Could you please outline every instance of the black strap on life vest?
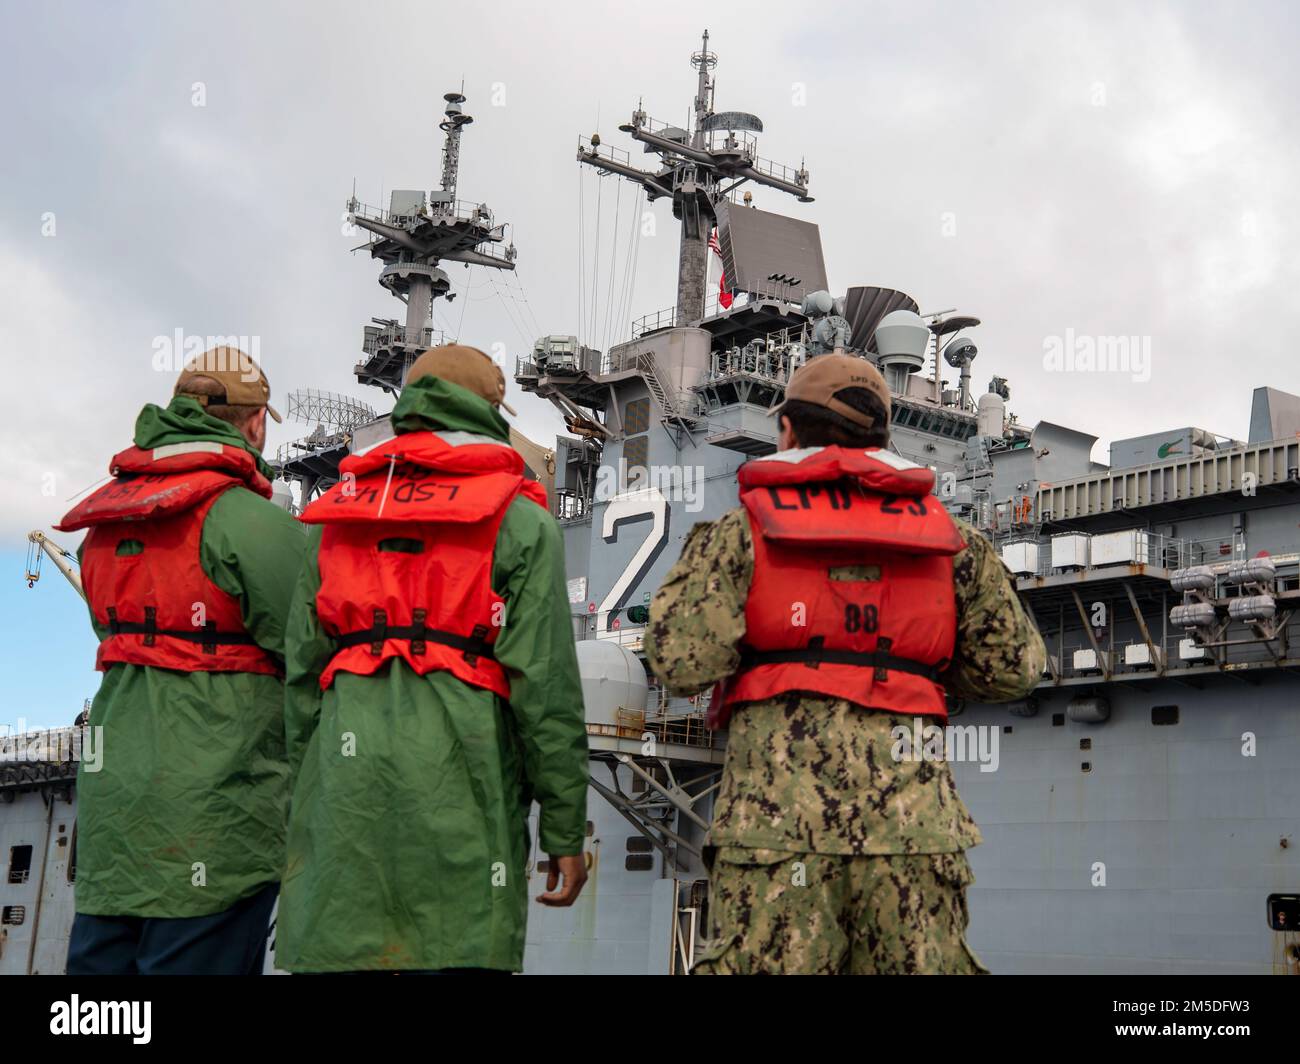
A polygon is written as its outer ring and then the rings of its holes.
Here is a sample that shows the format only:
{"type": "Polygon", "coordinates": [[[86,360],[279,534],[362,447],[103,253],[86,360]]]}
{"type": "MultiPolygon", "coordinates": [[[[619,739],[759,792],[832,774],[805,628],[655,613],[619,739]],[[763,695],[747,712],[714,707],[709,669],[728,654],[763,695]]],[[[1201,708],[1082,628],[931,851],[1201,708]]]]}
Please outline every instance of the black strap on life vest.
{"type": "Polygon", "coordinates": [[[856,651],[824,647],[824,636],[811,639],[807,647],[762,651],[746,647],[742,649],[740,671],[746,671],[764,665],[791,663],[802,663],[816,669],[821,663],[854,665],[874,669],[874,680],[881,682],[888,680],[888,672],[892,671],[921,676],[937,684],[941,673],[948,663],[931,664],[889,653],[891,640],[884,638],[877,640],[877,649],[872,651],[856,651]]]}
{"type": "Polygon", "coordinates": [[[218,645],[258,645],[252,636],[245,632],[233,632],[219,631],[212,620],[202,626],[185,629],[161,629],[157,627],[155,607],[144,607],[145,619],[143,623],[118,620],[116,607],[108,607],[107,612],[109,619],[109,630],[111,635],[144,635],[143,646],[155,646],[156,637],[160,635],[200,644],[205,653],[215,654],[218,645]]]}
{"type": "Polygon", "coordinates": [[[427,627],[425,623],[428,610],[421,608],[412,610],[413,624],[409,626],[388,626],[385,609],[374,609],[372,627],[341,634],[335,638],[341,649],[369,643],[372,655],[380,655],[385,640],[406,640],[410,642],[412,654],[419,655],[425,654],[428,641],[448,646],[462,651],[466,661],[471,667],[476,666],[480,657],[495,661],[493,646],[486,639],[489,629],[484,625],[476,625],[469,636],[427,627]]]}

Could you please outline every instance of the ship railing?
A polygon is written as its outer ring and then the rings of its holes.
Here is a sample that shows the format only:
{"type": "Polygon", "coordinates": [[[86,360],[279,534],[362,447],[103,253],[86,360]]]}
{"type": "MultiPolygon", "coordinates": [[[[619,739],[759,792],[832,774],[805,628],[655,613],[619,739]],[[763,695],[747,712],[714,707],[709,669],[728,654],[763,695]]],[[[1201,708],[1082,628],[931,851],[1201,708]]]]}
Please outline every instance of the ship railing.
{"type": "MultiPolygon", "coordinates": [[[[1088,641],[1075,639],[1067,642],[1060,649],[1054,640],[1048,639],[1048,652],[1054,656],[1060,654],[1061,660],[1056,663],[1062,677],[1099,676],[1108,671],[1112,674],[1127,674],[1148,671],[1160,662],[1128,666],[1126,652],[1127,647],[1141,647],[1149,650],[1144,640],[1138,638],[1116,641],[1112,646],[1108,639],[1100,639],[1101,649],[1098,654],[1088,641]],[[1093,664],[1083,664],[1091,659],[1093,664]]],[[[1170,646],[1177,658],[1178,639],[1162,641],[1158,639],[1153,642],[1156,650],[1168,663],[1170,646]]]]}
{"type": "Polygon", "coordinates": [[[808,293],[807,287],[801,285],[797,286],[774,281],[766,280],[752,287],[752,299],[777,301],[789,304],[794,308],[798,308],[808,293]]]}
{"type": "Polygon", "coordinates": [[[733,307],[743,306],[747,297],[743,295],[733,296],[731,307],[724,307],[719,293],[715,286],[710,286],[705,302],[703,320],[708,320],[718,316],[733,307]]]}
{"type": "Polygon", "coordinates": [[[1030,576],[1049,577],[1066,571],[1083,570],[1100,573],[1127,565],[1139,565],[1172,570],[1199,563],[1186,560],[1199,555],[1188,541],[1143,529],[1119,530],[1142,533],[1144,537],[1134,540],[1134,552],[1130,559],[1098,564],[1089,551],[1080,565],[1054,565],[1052,549],[1053,536],[1040,536],[1033,533],[1027,522],[1032,519],[1032,510],[1024,511],[1025,525],[1019,530],[1016,525],[1017,516],[1015,504],[1000,502],[995,507],[997,525],[992,536],[993,543],[1000,556],[1003,547],[1016,544],[1033,544],[1037,546],[1036,568],[1030,576]]]}
{"type": "MultiPolygon", "coordinates": [[[[407,331],[403,325],[394,328],[384,329],[376,333],[367,333],[363,335],[362,352],[372,358],[382,350],[391,349],[395,344],[407,344],[407,331]]],[[[446,342],[446,336],[442,331],[427,327],[422,329],[416,345],[422,350],[432,346],[438,346],[446,342]]]]}
{"type": "Polygon", "coordinates": [[[706,712],[701,710],[682,714],[668,714],[652,717],[647,715],[644,724],[644,730],[663,743],[705,748],[711,747],[714,743],[714,731],[706,726],[706,712]]]}
{"type": "Polygon", "coordinates": [[[1089,660],[1087,655],[1094,652],[1091,644],[1084,640],[1065,642],[1063,646],[1058,646],[1054,641],[1048,640],[1048,653],[1054,656],[1060,655],[1056,665],[1063,678],[1070,678],[1084,676],[1094,676],[1101,677],[1106,672],[1124,672],[1122,647],[1111,647],[1104,639],[1100,654],[1096,654],[1094,664],[1087,666],[1081,664],[1076,666],[1076,655],[1082,655],[1083,660],[1089,660]],[[1121,667],[1116,667],[1117,661],[1121,667]]]}
{"type": "Polygon", "coordinates": [[[490,239],[475,246],[473,250],[476,254],[484,256],[503,263],[513,263],[514,259],[505,251],[501,250],[494,246],[495,242],[490,239]]]}
{"type": "MultiPolygon", "coordinates": [[[[631,339],[636,339],[648,333],[682,324],[677,321],[676,305],[647,314],[640,318],[633,320],[631,328],[631,339]]],[[[721,304],[719,295],[715,290],[706,298],[702,320],[708,320],[717,316],[730,308],[724,308],[721,304]]],[[[736,294],[732,307],[744,306],[747,299],[745,294],[736,294]]]]}
{"type": "Polygon", "coordinates": [[[295,461],[305,456],[333,450],[348,441],[350,430],[337,430],[327,432],[315,433],[297,440],[286,442],[277,448],[274,466],[281,469],[290,462],[295,461]]]}
{"type": "Polygon", "coordinates": [[[1180,567],[1189,567],[1203,565],[1211,565],[1246,558],[1246,547],[1245,542],[1228,537],[1199,540],[1188,541],[1186,550],[1180,562],[1180,567]]]}
{"type": "Polygon", "coordinates": [[[674,716],[654,717],[636,711],[618,710],[615,723],[586,722],[586,731],[591,735],[627,739],[644,742],[648,737],[659,743],[708,749],[714,745],[715,732],[707,727],[704,713],[700,712],[674,716]]]}
{"type": "MultiPolygon", "coordinates": [[[[583,135],[578,137],[579,151],[585,155],[598,159],[606,159],[619,166],[632,167],[632,155],[627,151],[612,145],[603,144],[593,147],[589,136],[583,135]]],[[[599,163],[594,164],[599,168],[599,163]]]]}
{"type": "Polygon", "coordinates": [[[613,372],[613,359],[585,346],[579,353],[560,352],[548,353],[545,362],[538,362],[536,354],[516,357],[516,376],[522,376],[536,379],[543,375],[578,377],[582,373],[592,374],[613,372]]]}
{"type": "Polygon", "coordinates": [[[659,329],[671,327],[676,324],[676,307],[672,306],[653,312],[633,321],[632,326],[632,338],[635,339],[659,329]]]}
{"type": "Polygon", "coordinates": [[[353,217],[387,223],[389,212],[384,208],[354,200],[348,204],[349,212],[353,217]]]}
{"type": "MultiPolygon", "coordinates": [[[[1052,633],[1044,633],[1048,653],[1052,655],[1062,678],[1095,677],[1101,680],[1107,671],[1112,678],[1146,675],[1167,670],[1212,666],[1219,660],[1215,648],[1205,646],[1203,654],[1196,654],[1197,645],[1190,630],[1173,628],[1163,635],[1153,632],[1150,646],[1140,635],[1126,633],[1123,637],[1116,636],[1113,645],[1107,636],[1100,638],[1101,652],[1093,666],[1075,666],[1075,653],[1094,651],[1091,643],[1075,634],[1062,645],[1052,633]],[[1136,660],[1130,661],[1129,648],[1138,648],[1136,660]],[[1183,651],[1190,639],[1193,643],[1186,658],[1183,651]],[[1157,661],[1150,660],[1152,648],[1156,651],[1157,661]]],[[[1223,649],[1225,663],[1230,666],[1271,664],[1277,660],[1267,641],[1244,638],[1247,629],[1233,624],[1227,637],[1235,642],[1223,649]]],[[[1300,620],[1292,620],[1285,626],[1285,645],[1292,646],[1300,636],[1300,620]]],[[[1129,628],[1126,618],[1115,618],[1129,628]]],[[[1147,615],[1148,626],[1154,620],[1147,615]]],[[[1050,669],[1044,675],[1045,680],[1050,676],[1050,669]]]]}
{"type": "MultiPolygon", "coordinates": [[[[720,293],[715,285],[710,287],[709,293],[706,297],[703,322],[758,301],[767,300],[783,302],[794,308],[800,306],[807,293],[803,287],[797,287],[773,281],[765,281],[754,285],[753,291],[734,292],[730,306],[723,306],[720,293]]],[[[792,326],[767,335],[770,337],[793,330],[802,330],[804,326],[792,326]]]]}
{"type": "Polygon", "coordinates": [[[757,150],[757,138],[751,133],[744,131],[735,131],[719,129],[704,132],[705,148],[712,152],[735,152],[743,155],[753,164],[758,159],[757,150]]]}
{"type": "MultiPolygon", "coordinates": [[[[666,132],[670,130],[684,128],[674,123],[660,120],[646,114],[642,113],[639,128],[645,131],[661,137],[665,136],[666,132]]],[[[686,143],[688,146],[690,141],[689,130],[684,130],[688,135],[686,143]]]]}
{"type": "Polygon", "coordinates": [[[657,361],[652,350],[641,347],[626,348],[621,346],[601,359],[601,374],[631,371],[641,372],[649,390],[662,410],[670,417],[678,416],[676,389],[669,390],[659,377],[657,361]]]}
{"type": "Polygon", "coordinates": [[[715,746],[716,732],[707,725],[710,691],[690,698],[668,697],[657,684],[652,684],[648,692],[646,708],[642,711],[622,709],[616,710],[614,723],[587,722],[588,734],[639,740],[645,740],[648,735],[658,742],[704,748],[715,746]]]}
{"type": "MultiPolygon", "coordinates": [[[[1228,667],[1257,666],[1275,663],[1278,659],[1271,648],[1277,648],[1277,643],[1270,644],[1263,639],[1249,638],[1250,628],[1233,622],[1224,635],[1233,644],[1223,648],[1204,646],[1204,657],[1184,660],[1182,656],[1183,640],[1192,640],[1197,647],[1202,646],[1194,641],[1192,631],[1177,629],[1165,640],[1164,657],[1169,668],[1184,668],[1196,666],[1200,663],[1211,665],[1218,661],[1221,652],[1224,661],[1228,667]]],[[[1291,620],[1287,623],[1282,634],[1284,647],[1293,647],[1300,636],[1300,621],[1291,620]]]]}
{"type": "Polygon", "coordinates": [[[793,372],[810,357],[808,329],[806,325],[788,327],[766,334],[762,340],[712,351],[708,383],[739,377],[759,380],[779,390],[783,390],[793,372]]]}
{"type": "Polygon", "coordinates": [[[802,169],[795,169],[762,157],[754,157],[752,164],[754,170],[762,174],[787,183],[806,187],[806,175],[802,169]]]}
{"type": "Polygon", "coordinates": [[[1094,674],[1100,674],[1110,667],[1114,654],[1109,646],[1103,646],[1094,667],[1075,666],[1076,654],[1087,654],[1093,650],[1092,645],[1085,640],[1071,640],[1059,646],[1054,641],[1047,647],[1050,654],[1059,654],[1060,659],[1057,663],[1058,668],[1063,676],[1072,676],[1094,674]]]}
{"type": "MultiPolygon", "coordinates": [[[[777,300],[797,309],[806,294],[804,289],[772,282],[765,282],[754,292],[736,292],[730,307],[723,307],[719,294],[715,289],[707,296],[701,321],[706,321],[747,305],[755,300],[777,300]]],[[[631,339],[636,339],[650,332],[678,325],[676,306],[674,305],[645,315],[632,321],[631,328],[631,339]]],[[[789,332],[789,328],[770,335],[789,332]]],[[[806,332],[801,326],[791,327],[806,332]]]]}
{"type": "Polygon", "coordinates": [[[643,351],[634,354],[628,367],[637,369],[641,374],[651,394],[662,411],[666,421],[675,421],[683,418],[690,419],[700,416],[702,409],[697,398],[692,395],[682,395],[670,384],[666,384],[659,375],[658,364],[653,351],[643,351]]]}
{"type": "MultiPolygon", "coordinates": [[[[488,228],[495,228],[491,210],[480,203],[458,199],[444,203],[430,203],[427,194],[423,206],[412,213],[396,214],[385,208],[357,201],[351,203],[349,213],[355,217],[388,225],[399,225],[407,218],[436,216],[481,224],[488,228]]],[[[384,239],[377,234],[371,234],[371,243],[384,239]]]]}
{"type": "Polygon", "coordinates": [[[777,348],[784,347],[794,344],[802,344],[806,346],[811,340],[811,331],[807,323],[798,325],[790,326],[768,333],[764,337],[764,341],[768,346],[777,348]]]}
{"type": "Polygon", "coordinates": [[[633,714],[629,711],[619,710],[617,714],[616,724],[586,721],[586,730],[589,735],[612,738],[619,738],[633,740],[641,740],[643,735],[643,714],[633,714]]]}
{"type": "Polygon", "coordinates": [[[788,356],[779,351],[771,351],[764,349],[760,351],[744,348],[730,348],[712,353],[707,383],[743,377],[757,380],[780,389],[784,388],[791,373],[788,356]]]}
{"type": "Polygon", "coordinates": [[[490,228],[495,228],[494,216],[492,210],[484,204],[480,202],[458,199],[445,206],[431,202],[431,212],[460,219],[478,222],[490,228]]]}
{"type": "Polygon", "coordinates": [[[706,713],[710,705],[714,688],[709,688],[695,695],[689,696],[680,696],[672,695],[656,680],[652,680],[650,685],[646,710],[653,716],[678,716],[698,713],[702,715],[706,713]]]}
{"type": "Polygon", "coordinates": [[[556,489],[553,493],[552,513],[560,523],[581,521],[589,519],[591,511],[591,500],[584,494],[566,489],[556,489]]]}
{"type": "Polygon", "coordinates": [[[638,607],[599,611],[592,609],[582,612],[575,612],[573,616],[575,639],[580,640],[597,639],[612,642],[633,651],[641,650],[646,627],[645,621],[634,619],[633,611],[645,610],[644,604],[638,607]]]}

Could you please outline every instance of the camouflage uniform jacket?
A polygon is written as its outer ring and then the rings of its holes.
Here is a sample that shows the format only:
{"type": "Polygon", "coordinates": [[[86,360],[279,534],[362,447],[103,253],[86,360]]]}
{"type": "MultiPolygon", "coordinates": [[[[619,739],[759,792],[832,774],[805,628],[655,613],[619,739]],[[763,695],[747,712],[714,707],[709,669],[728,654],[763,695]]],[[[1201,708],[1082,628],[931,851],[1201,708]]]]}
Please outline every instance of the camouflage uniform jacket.
{"type": "MultiPolygon", "coordinates": [[[[914,729],[913,717],[869,711],[851,702],[790,693],[740,707],[730,721],[725,767],[709,841],[715,847],[786,852],[859,855],[953,853],[981,842],[978,828],[956,792],[949,765],[941,760],[895,760],[893,728],[914,729]]],[[[645,649],[650,666],[672,694],[693,696],[737,670],[745,629],[745,606],[755,562],[746,511],[738,507],[717,521],[696,524],[687,537],[681,556],[653,601],[645,649]]],[[[1024,698],[1039,681],[1045,665],[1045,644],[1024,610],[992,545],[968,524],[956,522],[966,546],[953,558],[957,624],[953,661],[942,680],[951,693],[984,703],[1024,698]]]]}

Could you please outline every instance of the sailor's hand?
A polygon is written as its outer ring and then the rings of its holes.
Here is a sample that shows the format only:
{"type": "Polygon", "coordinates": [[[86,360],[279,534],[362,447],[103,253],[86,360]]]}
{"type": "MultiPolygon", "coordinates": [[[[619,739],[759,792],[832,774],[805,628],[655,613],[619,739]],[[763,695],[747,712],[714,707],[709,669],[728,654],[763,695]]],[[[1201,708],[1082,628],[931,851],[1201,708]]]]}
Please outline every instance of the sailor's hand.
{"type": "Polygon", "coordinates": [[[572,905],[577,898],[587,878],[585,855],[581,854],[559,857],[550,854],[548,864],[547,891],[536,899],[543,904],[555,907],[566,907],[572,905]],[[563,878],[563,887],[557,890],[561,877],[563,878]]]}

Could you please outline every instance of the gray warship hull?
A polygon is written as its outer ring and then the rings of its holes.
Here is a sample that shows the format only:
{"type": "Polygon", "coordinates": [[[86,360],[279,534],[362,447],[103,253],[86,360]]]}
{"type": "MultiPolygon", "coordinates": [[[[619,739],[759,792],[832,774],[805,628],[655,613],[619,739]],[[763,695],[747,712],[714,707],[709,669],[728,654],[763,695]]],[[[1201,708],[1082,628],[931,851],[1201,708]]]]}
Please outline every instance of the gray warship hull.
{"type": "MultiPolygon", "coordinates": [[[[1040,512],[1077,483],[1103,486],[1107,505],[1057,522],[988,531],[1015,565],[1026,543],[1038,550],[1037,571],[1016,576],[1019,592],[1034,611],[1053,660],[1032,698],[1014,705],[956,705],[951,725],[996,730],[998,758],[992,771],[974,759],[952,761],[959,789],[985,838],[970,854],[977,881],[969,892],[970,942],[992,971],[1006,973],[1293,973],[1293,936],[1271,930],[1266,919],[1269,896],[1296,892],[1300,874],[1295,844],[1300,795],[1300,704],[1296,697],[1295,623],[1279,614],[1275,639],[1258,638],[1247,623],[1229,624],[1220,651],[1198,649],[1190,631],[1169,624],[1170,611],[1184,597],[1170,587],[1175,572],[1202,564],[1225,570],[1235,561],[1266,553],[1277,561],[1275,593],[1283,607],[1300,585],[1295,558],[1300,500],[1295,439],[1265,440],[1130,470],[1097,469],[1088,459],[1092,437],[1080,437],[1072,461],[1089,472],[1068,481],[1057,468],[1030,508],[1040,512]],[[1127,558],[1068,554],[1069,565],[1052,566],[1052,541],[1114,543],[1116,528],[1139,533],[1127,558]],[[1138,476],[1180,482],[1179,498],[1115,500],[1110,490],[1138,476]],[[1242,475],[1255,476],[1255,495],[1242,495],[1242,475]],[[1214,465],[1233,467],[1215,482],[1205,474],[1214,465]]],[[[622,734],[624,764],[608,754],[593,761],[592,848],[601,854],[584,915],[555,914],[530,924],[528,966],[535,971],[682,971],[706,910],[699,827],[690,812],[707,821],[723,737],[704,732],[700,706],[659,696],[652,682],[629,719],[627,691],[604,698],[592,676],[587,715],[594,745],[604,733],[622,734]],[[629,763],[646,771],[668,769],[691,784],[657,793],[649,780],[636,795],[629,763]],[[693,741],[640,756],[643,738],[673,728],[693,741]]],[[[609,509],[660,506],[654,495],[593,502],[590,515],[568,519],[574,587],[590,593],[574,610],[582,660],[584,643],[610,643],[635,656],[642,629],[615,608],[617,627],[593,606],[646,556],[652,559],[623,599],[637,602],[661,581],[695,520],[712,520],[736,504],[734,469],[746,456],[704,442],[682,446],[651,416],[650,462],[670,468],[696,462],[707,502],[694,514],[678,499],[664,500],[663,516],[623,525],[609,509]],[[645,552],[644,544],[662,534],[664,550],[645,552]]],[[[893,441],[898,452],[968,480],[958,448],[927,432],[898,428],[893,441]]],[[[1029,446],[992,454],[995,470],[1006,460],[1013,478],[1037,441],[1031,432],[1029,446]]],[[[654,400],[649,388],[636,378],[613,383],[621,401],[654,400]]],[[[1062,465],[1068,434],[1050,423],[1041,429],[1062,465]]]]}
{"type": "Polygon", "coordinates": [[[958,788],[982,829],[985,843],[969,853],[977,881],[968,893],[971,944],[994,972],[1012,974],[1068,973],[1085,974],[1266,974],[1287,969],[1282,940],[1265,921],[1268,895],[1296,891],[1297,871],[1293,848],[1300,788],[1294,768],[1300,749],[1300,726],[1293,677],[1278,677],[1246,689],[1233,680],[1199,689],[1172,682],[1110,692],[1111,715],[1104,725],[1052,722],[1057,699],[1045,698],[1038,717],[1009,720],[1004,709],[973,706],[959,719],[1013,729],[1003,739],[996,782],[969,765],[957,765],[958,788]],[[1153,725],[1152,706],[1178,705],[1177,725],[1153,725]],[[1259,736],[1258,756],[1242,756],[1243,734],[1259,736]],[[1097,863],[1105,864],[1104,886],[1098,882],[1097,863]]]}

